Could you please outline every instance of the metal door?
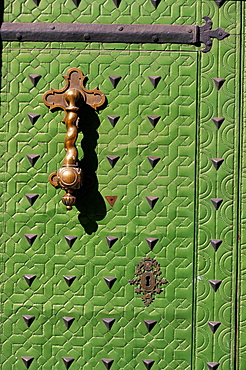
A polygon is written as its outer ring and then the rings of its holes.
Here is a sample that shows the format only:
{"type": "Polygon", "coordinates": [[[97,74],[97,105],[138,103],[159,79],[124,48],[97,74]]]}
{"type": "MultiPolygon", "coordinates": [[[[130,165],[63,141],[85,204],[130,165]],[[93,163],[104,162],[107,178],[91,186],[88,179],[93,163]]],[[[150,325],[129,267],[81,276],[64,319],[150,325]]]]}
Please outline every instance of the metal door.
{"type": "Polygon", "coordinates": [[[243,332],[241,342],[238,334],[239,322],[245,314],[240,307],[240,247],[240,180],[242,135],[242,24],[241,19],[245,5],[242,1],[186,0],[122,2],[104,1],[91,2],[71,0],[14,0],[5,2],[4,22],[32,22],[146,24],[203,24],[202,16],[211,16],[215,27],[223,27],[231,36],[220,43],[215,39],[212,50],[204,54],[194,45],[75,42],[3,42],[2,85],[3,128],[2,145],[4,149],[3,173],[4,241],[2,369],[140,369],[164,370],[245,369],[243,332]],[[48,175],[57,170],[63,160],[65,127],[62,123],[63,112],[50,113],[42,101],[42,95],[51,88],[60,89],[64,86],[63,76],[70,67],[79,67],[88,78],[87,88],[92,89],[97,86],[107,96],[107,106],[98,114],[85,109],[77,146],[85,179],[78,205],[68,212],[60,201],[62,190],[58,191],[48,183],[48,175]],[[160,268],[162,279],[167,281],[146,298],[135,280],[144,260],[160,268]]]}

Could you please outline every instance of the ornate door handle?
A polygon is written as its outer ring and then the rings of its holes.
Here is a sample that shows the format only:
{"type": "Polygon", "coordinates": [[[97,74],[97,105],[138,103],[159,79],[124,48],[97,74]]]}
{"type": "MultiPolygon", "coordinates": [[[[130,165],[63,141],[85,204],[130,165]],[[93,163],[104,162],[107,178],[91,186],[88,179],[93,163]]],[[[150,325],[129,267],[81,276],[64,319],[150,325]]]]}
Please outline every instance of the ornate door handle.
{"type": "Polygon", "coordinates": [[[81,170],[78,166],[78,153],[75,145],[78,134],[80,113],[84,106],[88,105],[96,110],[104,104],[106,99],[105,95],[97,88],[91,90],[87,90],[84,85],[87,79],[78,68],[70,68],[64,78],[66,82],[66,86],[60,90],[56,90],[52,88],[43,95],[43,102],[52,110],[61,109],[65,111],[65,115],[63,121],[66,125],[67,132],[65,138],[64,145],[66,154],[61,168],[49,176],[50,183],[55,187],[64,189],[66,192],[62,198],[62,200],[68,210],[72,209],[72,207],[76,202],[76,190],[80,188],[83,183],[83,175],[81,170]]]}

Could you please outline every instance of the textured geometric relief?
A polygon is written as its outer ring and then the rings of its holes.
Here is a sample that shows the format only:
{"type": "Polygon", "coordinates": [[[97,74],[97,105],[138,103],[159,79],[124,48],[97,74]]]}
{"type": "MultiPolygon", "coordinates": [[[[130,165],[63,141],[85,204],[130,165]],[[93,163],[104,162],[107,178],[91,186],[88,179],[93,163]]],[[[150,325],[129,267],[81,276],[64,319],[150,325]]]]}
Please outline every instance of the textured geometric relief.
{"type": "Polygon", "coordinates": [[[29,77],[33,86],[35,87],[42,76],[38,74],[29,74],[29,77]]]}
{"type": "Polygon", "coordinates": [[[111,289],[117,279],[114,277],[104,277],[105,282],[109,288],[110,289],[111,289]]]}
{"type": "Polygon", "coordinates": [[[159,116],[149,115],[148,118],[151,124],[155,127],[157,123],[161,117],[162,116],[159,116]]]}
{"type": "Polygon", "coordinates": [[[151,208],[152,209],[153,209],[155,205],[159,198],[160,197],[150,196],[146,196],[146,198],[151,208]]]}
{"type": "Polygon", "coordinates": [[[26,156],[28,160],[32,167],[33,166],[34,166],[38,159],[39,159],[40,155],[30,154],[26,155],[26,156]]]}
{"type": "Polygon", "coordinates": [[[100,360],[102,361],[106,369],[110,369],[114,361],[113,359],[104,359],[100,360]]]}
{"type": "Polygon", "coordinates": [[[224,121],[226,119],[223,117],[213,117],[212,119],[214,123],[217,128],[218,130],[224,121]]]}
{"type": "Polygon", "coordinates": [[[221,324],[221,322],[217,322],[212,321],[208,322],[208,324],[213,334],[215,333],[221,324]]]}
{"type": "Polygon", "coordinates": [[[25,194],[25,195],[27,199],[31,206],[32,205],[33,205],[38,197],[40,195],[36,194],[25,194]]]}
{"type": "Polygon", "coordinates": [[[113,127],[115,126],[120,117],[121,116],[115,115],[111,115],[107,116],[108,118],[108,119],[113,127]]]}
{"type": "Polygon", "coordinates": [[[158,321],[152,320],[144,320],[144,322],[149,333],[152,329],[153,329],[157,322],[158,321]]]}
{"type": "Polygon", "coordinates": [[[70,328],[72,324],[75,319],[76,318],[70,317],[64,317],[62,318],[67,329],[68,329],[70,328]]]}
{"type": "Polygon", "coordinates": [[[156,88],[158,84],[161,79],[161,76],[148,76],[151,83],[154,88],[156,88]]]}
{"type": "Polygon", "coordinates": [[[34,358],[35,357],[24,356],[22,357],[21,357],[24,364],[26,368],[29,368],[30,367],[32,362],[33,362],[34,358]]]}
{"type": "MultiPolygon", "coordinates": [[[[196,249],[198,244],[194,232],[194,219],[198,212],[195,156],[199,139],[197,121],[197,53],[181,52],[138,50],[142,45],[134,46],[134,50],[95,44],[69,44],[69,50],[38,43],[18,49],[18,44],[9,48],[5,65],[8,94],[2,94],[8,100],[3,114],[6,118],[5,185],[5,246],[4,263],[6,281],[3,285],[6,302],[4,307],[3,344],[7,349],[6,356],[2,356],[2,367],[8,369],[15,367],[26,368],[21,356],[34,356],[30,367],[40,370],[91,369],[175,369],[190,370],[195,317],[193,308],[196,249]],[[108,104],[98,115],[85,110],[79,123],[81,130],[78,137],[79,163],[83,170],[84,182],[77,208],[69,213],[57,204],[60,194],[48,183],[47,174],[56,171],[63,159],[65,126],[61,122],[63,115],[52,115],[41,101],[41,96],[52,86],[52,81],[63,74],[70,68],[82,66],[89,77],[88,88],[90,83],[106,93],[108,104]],[[136,265],[149,256],[159,264],[153,267],[147,265],[142,275],[134,276],[136,265]],[[34,71],[41,76],[35,89],[28,76],[34,71]],[[27,113],[37,112],[41,115],[33,126],[30,122],[27,113]],[[123,76],[114,89],[108,76],[123,76]],[[161,76],[159,84],[154,88],[148,76],[161,76]],[[127,281],[140,279],[138,285],[132,286],[127,281]],[[39,195],[31,207],[32,195],[39,195]],[[135,289],[145,290],[138,295],[135,289]]],[[[57,10],[57,21],[90,20],[91,4],[81,1],[78,8],[69,0],[57,4],[41,0],[39,7],[34,7],[32,1],[20,1],[22,13],[14,21],[31,19],[41,22],[51,20],[50,9],[57,10]],[[60,8],[67,12],[59,15],[60,8]]],[[[110,22],[124,18],[111,2],[99,1],[95,7],[110,15],[110,22]]],[[[220,273],[201,274],[204,284],[213,299],[219,297],[223,283],[216,294],[210,286],[209,279],[220,279],[220,273]]],[[[229,166],[229,157],[215,152],[208,157],[206,171],[211,170],[211,175],[220,175],[227,166],[222,165],[218,172],[212,169],[211,158],[222,157],[229,166]]],[[[227,236],[211,230],[204,249],[216,254],[208,241],[213,238],[223,238],[223,251],[227,251],[227,236]]],[[[155,11],[158,19],[159,7],[168,12],[174,9],[178,21],[185,21],[179,16],[182,6],[170,7],[164,0],[155,11]]],[[[147,22],[152,4],[147,0],[142,6],[144,15],[138,19],[147,22]]],[[[194,20],[186,10],[193,8],[194,0],[187,0],[190,6],[184,5],[186,22],[194,20]]],[[[218,194],[226,202],[226,198],[216,191],[204,201],[212,209],[210,199],[218,194]]],[[[19,10],[9,1],[8,14],[12,20],[11,10],[19,10]]],[[[127,4],[127,12],[141,4],[127,4]]],[[[203,364],[213,358],[212,353],[203,358],[203,364]]],[[[208,119],[205,127],[211,129],[212,121],[208,119]]],[[[163,14],[164,19],[171,21],[174,17],[163,14]]],[[[104,19],[99,13],[98,21],[104,19]]]]}
{"type": "Polygon", "coordinates": [[[145,359],[143,360],[142,360],[146,368],[146,369],[150,370],[154,364],[155,361],[153,360],[149,360],[145,359]]]}
{"type": "Polygon", "coordinates": [[[35,316],[31,315],[22,315],[24,321],[27,327],[30,327],[35,318],[35,316]]]}
{"type": "Polygon", "coordinates": [[[224,4],[226,0],[214,0],[216,4],[219,8],[224,4]]]}
{"type": "Polygon", "coordinates": [[[213,78],[215,85],[218,91],[219,90],[220,90],[226,80],[223,78],[213,78]]]}
{"type": "Polygon", "coordinates": [[[67,357],[63,357],[62,359],[64,363],[66,369],[69,369],[73,362],[74,362],[74,358],[67,357]]]}
{"type": "Polygon", "coordinates": [[[154,247],[158,241],[158,238],[146,238],[146,241],[150,249],[153,250],[154,247]]]}
{"type": "Polygon", "coordinates": [[[109,204],[113,207],[118,197],[119,196],[105,196],[105,197],[109,204]]]}
{"type": "Polygon", "coordinates": [[[218,369],[218,368],[220,364],[216,362],[217,363],[213,362],[208,362],[206,363],[209,370],[214,370],[218,369]]]}
{"type": "Polygon", "coordinates": [[[37,121],[40,116],[40,114],[30,113],[27,114],[30,121],[33,125],[34,125],[36,121],[37,121]]]}
{"type": "Polygon", "coordinates": [[[77,238],[76,236],[66,235],[64,236],[66,241],[67,241],[67,244],[69,245],[70,249],[74,243],[75,242],[77,238]]]}
{"type": "Polygon", "coordinates": [[[110,81],[111,81],[113,87],[115,88],[118,84],[121,79],[121,76],[112,75],[110,76],[109,77],[110,81]]]}

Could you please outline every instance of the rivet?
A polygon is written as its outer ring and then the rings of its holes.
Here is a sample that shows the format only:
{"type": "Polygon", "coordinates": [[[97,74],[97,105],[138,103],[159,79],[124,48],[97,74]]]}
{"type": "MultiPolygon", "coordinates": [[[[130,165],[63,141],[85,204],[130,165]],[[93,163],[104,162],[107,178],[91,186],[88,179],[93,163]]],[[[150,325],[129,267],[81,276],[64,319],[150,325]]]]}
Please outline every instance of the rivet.
{"type": "Polygon", "coordinates": [[[90,35],[87,33],[84,34],[84,39],[86,40],[90,40],[90,35]]]}
{"type": "Polygon", "coordinates": [[[157,35],[153,35],[155,36],[152,36],[152,41],[154,42],[158,42],[159,40],[158,36],[157,35]]]}
{"type": "Polygon", "coordinates": [[[188,33],[192,33],[192,29],[190,29],[189,28],[188,33]]]}
{"type": "Polygon", "coordinates": [[[51,26],[50,29],[53,30],[55,29],[55,26],[51,26]]]}
{"type": "Polygon", "coordinates": [[[23,39],[22,38],[21,32],[20,34],[19,31],[16,35],[16,38],[19,40],[23,39]]]}
{"type": "Polygon", "coordinates": [[[124,27],[121,26],[119,27],[118,28],[119,31],[123,31],[124,27]]]}
{"type": "Polygon", "coordinates": [[[222,37],[222,32],[221,31],[218,33],[220,37],[221,35],[222,37]]]}

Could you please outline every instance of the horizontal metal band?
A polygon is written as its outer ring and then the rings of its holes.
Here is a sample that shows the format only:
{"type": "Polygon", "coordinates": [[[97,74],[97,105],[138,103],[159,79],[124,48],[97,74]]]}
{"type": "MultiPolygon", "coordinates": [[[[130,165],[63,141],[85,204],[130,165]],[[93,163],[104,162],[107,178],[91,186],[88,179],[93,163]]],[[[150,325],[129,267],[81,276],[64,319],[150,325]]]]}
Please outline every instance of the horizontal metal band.
{"type": "Polygon", "coordinates": [[[139,25],[117,24],[88,24],[52,23],[9,23],[3,22],[1,28],[1,39],[4,41],[33,41],[52,42],[56,41],[61,42],[80,42],[84,41],[89,42],[118,43],[160,43],[193,44],[199,43],[199,26],[195,25],[139,25]]]}

